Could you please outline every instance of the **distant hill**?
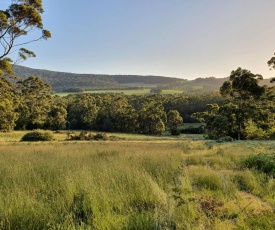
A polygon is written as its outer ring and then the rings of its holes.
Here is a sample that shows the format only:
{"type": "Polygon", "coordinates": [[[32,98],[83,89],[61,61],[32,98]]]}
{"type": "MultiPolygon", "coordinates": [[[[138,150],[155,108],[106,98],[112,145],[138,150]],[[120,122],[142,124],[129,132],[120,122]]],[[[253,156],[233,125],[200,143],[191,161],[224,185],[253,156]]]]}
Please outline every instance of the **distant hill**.
{"type": "Polygon", "coordinates": [[[174,78],[159,76],[152,76],[130,75],[117,75],[95,74],[80,74],[61,72],[28,68],[26,67],[15,65],[13,69],[16,75],[24,79],[30,76],[38,76],[42,78],[44,82],[50,84],[55,91],[64,91],[64,89],[75,88],[81,88],[85,90],[111,89],[122,89],[145,86],[148,85],[152,87],[164,85],[176,84],[187,80],[182,79],[174,78]]]}
{"type": "MultiPolygon", "coordinates": [[[[167,85],[161,88],[166,89],[171,89],[182,90],[184,94],[185,93],[190,94],[201,94],[211,92],[218,92],[223,83],[224,82],[229,80],[229,77],[225,78],[221,78],[210,77],[206,78],[198,78],[194,80],[191,80],[182,82],[175,84],[167,85]]],[[[275,84],[270,83],[271,77],[270,79],[266,79],[259,81],[259,84],[262,85],[274,86],[275,84]]]]}
{"type": "MultiPolygon", "coordinates": [[[[213,77],[205,78],[198,78],[194,80],[189,80],[168,77],[158,76],[125,75],[90,74],[79,74],[53,71],[36,69],[14,65],[13,69],[16,75],[24,79],[30,76],[39,76],[47,83],[51,85],[54,91],[63,91],[75,89],[90,90],[131,89],[142,88],[142,87],[149,88],[171,89],[180,90],[186,94],[199,94],[211,92],[218,92],[224,81],[228,80],[228,78],[217,78],[213,77]]],[[[266,85],[271,86],[270,79],[265,79],[259,82],[262,85],[266,85]]]]}

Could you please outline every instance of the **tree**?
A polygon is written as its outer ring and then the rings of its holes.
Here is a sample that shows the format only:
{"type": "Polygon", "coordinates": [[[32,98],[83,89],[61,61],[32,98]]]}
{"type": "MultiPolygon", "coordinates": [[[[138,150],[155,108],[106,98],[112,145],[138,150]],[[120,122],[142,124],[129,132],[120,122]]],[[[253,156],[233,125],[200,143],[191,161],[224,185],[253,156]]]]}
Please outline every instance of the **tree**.
{"type": "Polygon", "coordinates": [[[18,96],[15,94],[15,90],[13,86],[8,80],[4,78],[0,78],[0,130],[7,131],[13,130],[15,126],[15,122],[16,122],[18,118],[18,114],[16,111],[17,105],[18,107],[19,100],[18,96]]]}
{"type": "Polygon", "coordinates": [[[233,70],[230,76],[229,81],[224,82],[220,90],[221,95],[237,106],[235,116],[237,127],[237,137],[240,141],[242,134],[242,132],[247,121],[252,114],[248,112],[251,106],[255,105],[255,103],[261,99],[265,92],[265,88],[263,86],[259,86],[258,81],[263,79],[261,75],[252,73],[248,70],[240,68],[236,69],[238,70],[233,70]]]}
{"type": "Polygon", "coordinates": [[[51,37],[51,33],[43,28],[43,26],[41,14],[44,12],[42,4],[42,0],[13,0],[11,5],[5,10],[0,10],[0,44],[1,49],[0,58],[0,76],[3,76],[5,74],[12,74],[12,70],[11,65],[14,61],[7,56],[16,49],[21,47],[18,51],[18,58],[16,62],[20,61],[25,60],[29,57],[35,57],[35,54],[31,51],[21,46],[32,42],[37,41],[41,39],[47,39],[51,37]],[[24,39],[27,35],[33,31],[38,31],[42,33],[35,39],[24,39]],[[20,40],[19,44],[16,42],[20,40]]]}
{"type": "MultiPolygon", "coordinates": [[[[273,57],[267,62],[267,63],[270,68],[271,69],[275,69],[275,56],[273,57]]],[[[274,77],[269,81],[272,83],[274,83],[275,81],[275,77],[274,77]]],[[[275,55],[275,53],[273,54],[275,55]]]]}
{"type": "Polygon", "coordinates": [[[32,129],[43,128],[48,118],[48,115],[51,109],[51,105],[53,100],[51,86],[43,82],[40,77],[34,77],[32,76],[24,80],[17,82],[17,94],[19,97],[20,102],[17,110],[19,114],[19,116],[16,127],[18,129],[32,129]]]}
{"type": "MultiPolygon", "coordinates": [[[[249,70],[239,68],[231,72],[230,79],[224,83],[220,89],[221,95],[227,100],[223,105],[211,104],[207,105],[206,112],[194,114],[196,116],[206,123],[205,131],[210,139],[218,139],[227,136],[238,139],[245,139],[255,137],[253,133],[256,130],[262,130],[262,134],[269,133],[274,124],[274,87],[259,86],[258,81],[262,79],[261,75],[251,73],[249,70]]],[[[268,134],[267,136],[260,138],[268,138],[268,134]]]]}
{"type": "Polygon", "coordinates": [[[150,91],[151,94],[161,94],[162,93],[162,89],[158,88],[152,88],[150,91]]]}
{"type": "Polygon", "coordinates": [[[171,134],[175,134],[173,135],[179,134],[178,127],[180,125],[183,123],[183,119],[182,118],[177,110],[170,110],[167,114],[167,123],[170,130],[171,134]]]}
{"type": "Polygon", "coordinates": [[[138,115],[135,109],[129,103],[125,96],[117,95],[106,95],[102,97],[99,103],[100,107],[97,118],[96,127],[98,130],[107,131],[130,132],[135,132],[138,128],[137,119],[138,115]]]}
{"type": "Polygon", "coordinates": [[[167,116],[164,110],[164,108],[162,104],[151,99],[148,99],[148,101],[144,102],[141,107],[141,109],[137,112],[139,113],[139,117],[138,119],[140,127],[140,131],[145,134],[162,134],[165,130],[165,125],[167,121],[167,116]]]}
{"type": "Polygon", "coordinates": [[[61,97],[57,96],[55,96],[53,100],[54,100],[52,104],[51,105],[46,122],[44,126],[44,128],[48,129],[55,130],[65,129],[66,127],[67,112],[65,103],[64,102],[61,97]]]}
{"type": "Polygon", "coordinates": [[[98,108],[96,104],[96,100],[93,96],[84,94],[80,95],[74,100],[70,103],[68,105],[67,111],[68,115],[67,119],[68,123],[68,128],[71,129],[90,129],[94,128],[95,123],[98,111],[98,108]]]}

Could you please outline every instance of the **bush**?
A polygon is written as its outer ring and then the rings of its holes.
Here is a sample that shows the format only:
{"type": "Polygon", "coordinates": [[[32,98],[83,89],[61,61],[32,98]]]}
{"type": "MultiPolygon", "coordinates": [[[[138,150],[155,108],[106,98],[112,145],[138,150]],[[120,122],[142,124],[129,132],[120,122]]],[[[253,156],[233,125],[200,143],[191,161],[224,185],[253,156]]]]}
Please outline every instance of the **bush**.
{"type": "Polygon", "coordinates": [[[171,131],[171,135],[178,136],[180,135],[180,131],[177,129],[172,129],[171,131]]]}
{"type": "Polygon", "coordinates": [[[54,136],[52,132],[48,131],[44,131],[36,130],[37,131],[32,131],[27,133],[22,137],[21,141],[50,141],[54,140],[54,136]]]}
{"type": "Polygon", "coordinates": [[[232,142],[235,140],[233,138],[229,136],[225,136],[225,137],[220,138],[217,140],[215,141],[218,143],[228,142],[232,142]]]}
{"type": "Polygon", "coordinates": [[[70,140],[87,140],[85,141],[94,140],[107,140],[109,139],[107,135],[108,134],[102,133],[97,133],[95,134],[89,133],[85,131],[81,131],[79,134],[71,133],[67,133],[69,141],[70,140]]]}
{"type": "Polygon", "coordinates": [[[268,133],[264,130],[257,126],[254,122],[250,120],[250,121],[247,122],[245,129],[246,139],[251,140],[265,140],[269,139],[268,133]]]}
{"type": "Polygon", "coordinates": [[[269,138],[271,140],[275,140],[275,128],[271,128],[268,132],[269,138]]]}
{"type": "Polygon", "coordinates": [[[184,134],[203,134],[204,132],[204,126],[202,125],[198,127],[197,128],[192,126],[189,127],[184,129],[181,129],[180,132],[184,134]]]}
{"type": "Polygon", "coordinates": [[[265,173],[274,177],[275,175],[275,154],[260,154],[256,155],[252,155],[247,158],[243,161],[244,166],[248,168],[253,168],[261,172],[265,173]]]}

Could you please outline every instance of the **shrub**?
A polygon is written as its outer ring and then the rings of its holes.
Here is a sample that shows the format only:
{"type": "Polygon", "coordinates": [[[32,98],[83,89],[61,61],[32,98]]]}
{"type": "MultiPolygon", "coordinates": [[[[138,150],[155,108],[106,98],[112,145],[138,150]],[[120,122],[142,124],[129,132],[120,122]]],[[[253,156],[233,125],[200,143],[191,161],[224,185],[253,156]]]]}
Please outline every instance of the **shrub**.
{"type": "Polygon", "coordinates": [[[274,153],[272,154],[264,154],[252,155],[247,158],[243,161],[244,166],[248,168],[253,168],[261,172],[265,173],[274,177],[275,175],[275,155],[274,153]]]}
{"type": "Polygon", "coordinates": [[[177,129],[171,129],[171,135],[178,136],[180,135],[180,131],[177,129]]]}
{"type": "Polygon", "coordinates": [[[190,126],[190,127],[183,129],[180,130],[181,133],[186,134],[203,134],[204,132],[204,126],[202,125],[198,127],[196,127],[190,126]]]}
{"type": "Polygon", "coordinates": [[[52,132],[48,131],[34,130],[36,131],[32,131],[27,133],[22,137],[21,141],[52,141],[54,138],[54,136],[52,132]]]}
{"type": "Polygon", "coordinates": [[[268,132],[269,138],[271,140],[275,140],[275,128],[271,128],[268,132]]]}
{"type": "Polygon", "coordinates": [[[233,138],[229,136],[225,136],[225,137],[220,138],[217,140],[216,141],[217,143],[230,142],[234,141],[234,139],[233,138]]]}
{"type": "Polygon", "coordinates": [[[266,131],[257,126],[254,122],[250,120],[250,121],[247,122],[245,129],[246,139],[251,140],[264,140],[269,139],[268,134],[266,131]]]}
{"type": "Polygon", "coordinates": [[[107,140],[109,139],[107,135],[108,134],[102,133],[98,133],[94,134],[83,131],[78,134],[72,133],[67,133],[69,141],[70,140],[84,140],[88,141],[91,140],[107,140]]]}

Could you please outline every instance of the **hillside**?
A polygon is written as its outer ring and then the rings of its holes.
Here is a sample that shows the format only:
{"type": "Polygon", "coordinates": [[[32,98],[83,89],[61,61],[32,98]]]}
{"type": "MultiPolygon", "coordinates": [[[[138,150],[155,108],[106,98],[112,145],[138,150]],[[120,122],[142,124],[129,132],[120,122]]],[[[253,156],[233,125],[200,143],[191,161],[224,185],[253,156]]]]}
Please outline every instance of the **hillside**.
{"type": "MultiPolygon", "coordinates": [[[[224,81],[228,80],[228,78],[217,78],[213,77],[205,78],[198,78],[194,80],[189,80],[174,78],[159,76],[124,75],[91,74],[81,74],[61,72],[28,68],[21,66],[14,66],[13,69],[16,75],[24,79],[32,75],[41,77],[45,82],[51,85],[54,91],[65,91],[69,89],[76,88],[87,90],[99,90],[122,89],[130,89],[151,88],[157,87],[164,90],[167,89],[179,90],[186,94],[200,94],[210,92],[218,92],[224,81]]],[[[265,79],[260,81],[260,85],[267,85],[271,86],[270,79],[265,79]]]]}
{"type": "MultiPolygon", "coordinates": [[[[192,94],[199,94],[211,92],[218,92],[220,88],[225,81],[229,80],[229,78],[220,78],[210,77],[208,78],[198,78],[194,80],[185,81],[177,83],[178,84],[173,84],[162,87],[164,89],[169,89],[182,90],[184,94],[185,93],[192,94]]],[[[271,86],[275,84],[270,83],[270,79],[265,79],[259,82],[260,85],[266,85],[271,86]]]]}
{"type": "Polygon", "coordinates": [[[25,67],[21,66],[14,66],[13,69],[17,76],[22,78],[26,78],[30,76],[38,76],[42,78],[46,83],[50,84],[55,91],[63,91],[69,88],[81,88],[86,90],[105,89],[121,89],[132,88],[136,86],[149,85],[151,88],[157,85],[163,85],[176,84],[180,82],[187,81],[182,79],[165,77],[161,76],[152,76],[130,75],[118,75],[96,74],[80,74],[60,72],[54,71],[35,69],[25,67]]]}

